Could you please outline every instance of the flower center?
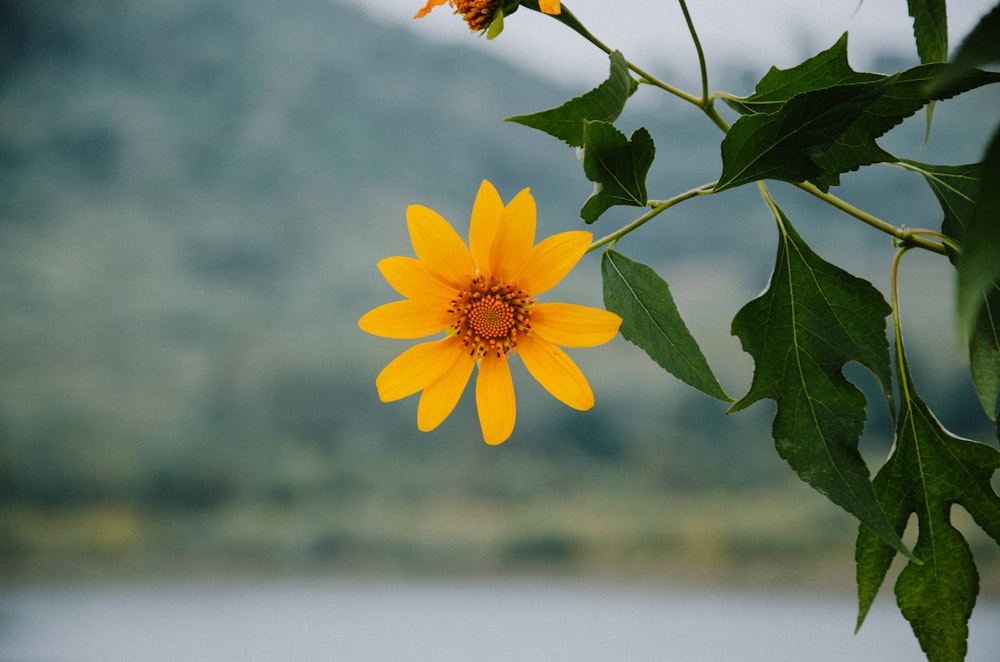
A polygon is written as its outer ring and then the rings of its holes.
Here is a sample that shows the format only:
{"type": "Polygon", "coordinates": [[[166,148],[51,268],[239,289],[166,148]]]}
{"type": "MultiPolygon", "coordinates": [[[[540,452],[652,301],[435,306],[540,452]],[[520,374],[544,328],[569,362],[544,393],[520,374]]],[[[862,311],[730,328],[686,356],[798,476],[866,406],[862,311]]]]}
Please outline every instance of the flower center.
{"type": "Polygon", "coordinates": [[[535,303],[513,284],[506,282],[487,283],[482,277],[477,277],[452,302],[450,312],[457,317],[452,326],[472,355],[483,356],[492,352],[498,358],[516,349],[518,334],[527,334],[530,330],[530,309],[535,303]]]}
{"type": "Polygon", "coordinates": [[[499,4],[498,0],[451,0],[450,4],[455,7],[455,13],[462,15],[472,31],[478,31],[485,30],[493,19],[496,9],[499,4]]]}

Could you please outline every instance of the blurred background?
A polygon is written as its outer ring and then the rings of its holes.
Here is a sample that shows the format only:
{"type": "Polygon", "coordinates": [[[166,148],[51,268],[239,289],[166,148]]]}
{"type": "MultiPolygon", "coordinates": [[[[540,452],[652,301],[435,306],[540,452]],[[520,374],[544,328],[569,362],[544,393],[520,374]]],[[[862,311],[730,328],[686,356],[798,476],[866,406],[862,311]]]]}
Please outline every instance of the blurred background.
{"type": "MultiPolygon", "coordinates": [[[[587,414],[568,410],[517,369],[518,423],[512,439],[496,449],[482,443],[470,392],[440,429],[423,435],[415,427],[415,400],[379,403],[373,378],[407,344],[368,336],[355,325],[361,313],[397,297],[374,268],[382,256],[411,254],[403,212],[413,202],[437,209],[464,234],[475,190],[488,177],[506,200],[530,186],[539,204],[540,235],[584,226],[577,213],[591,191],[572,149],[502,118],[555,106],[601,82],[608,66],[603,54],[566,39],[566,29],[526,9],[508,18],[506,33],[492,43],[469,35],[447,6],[410,25],[417,3],[227,0],[91,0],[85,3],[9,0],[0,6],[0,577],[9,592],[0,607],[0,651],[33,587],[100,586],[207,578],[340,578],[411,581],[526,577],[696,587],[778,587],[852,596],[854,520],[800,482],[775,454],[769,434],[771,403],[728,417],[724,405],[683,387],[620,337],[604,347],[573,353],[594,388],[598,404],[587,414]],[[554,30],[531,44],[517,41],[522,30],[554,30]]],[[[773,222],[751,187],[685,203],[620,243],[617,249],[658,269],[727,391],[738,398],[750,384],[752,364],[728,329],[735,311],[766,286],[775,251],[773,222]]],[[[903,311],[913,370],[925,398],[950,430],[980,440],[996,439],[972,391],[951,320],[951,268],[935,257],[913,255],[904,262],[903,311]]],[[[646,125],[658,144],[649,195],[662,199],[717,178],[718,132],[688,107],[643,90],[618,124],[627,132],[646,125]]],[[[773,192],[798,230],[824,258],[863,275],[886,293],[892,242],[779,184],[773,192]]],[[[1000,101],[996,90],[939,105],[927,146],[922,114],[895,130],[882,144],[897,155],[935,163],[976,162],[1000,101]]],[[[767,61],[768,33],[749,57],[732,48],[711,59],[713,88],[748,94],[768,63],[791,67],[867,17],[851,1],[776,50],[767,61]]],[[[941,211],[922,180],[884,166],[875,177],[844,176],[843,197],[897,225],[939,227],[941,211]]],[[[888,417],[870,375],[848,366],[873,403],[863,447],[875,470],[892,443],[888,417]]],[[[906,39],[862,40],[855,69],[894,71],[917,61],[906,39]]],[[[602,305],[596,253],[559,286],[552,299],[602,305]]],[[[956,512],[972,541],[988,601],[1000,592],[1000,553],[956,512]]],[[[696,81],[691,55],[650,56],[667,80],[696,81]]],[[[614,209],[590,228],[600,237],[638,216],[635,210],[614,209]]],[[[665,42],[654,33],[612,45],[646,55],[665,42]]],[[[953,24],[969,26],[981,13],[969,5],[953,24]]],[[[708,14],[704,31],[726,27],[725,15],[708,14]]],[[[581,0],[580,18],[607,10],[581,0]]],[[[854,627],[849,608],[842,633],[854,627]]]]}

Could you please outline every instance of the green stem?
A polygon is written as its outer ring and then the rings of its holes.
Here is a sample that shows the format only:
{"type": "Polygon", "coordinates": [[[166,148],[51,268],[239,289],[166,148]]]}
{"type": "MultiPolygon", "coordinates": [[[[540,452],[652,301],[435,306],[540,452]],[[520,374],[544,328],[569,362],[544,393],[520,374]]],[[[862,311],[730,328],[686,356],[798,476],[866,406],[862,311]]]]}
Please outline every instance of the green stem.
{"type": "Polygon", "coordinates": [[[711,194],[715,182],[709,183],[682,193],[670,199],[651,203],[651,210],[627,225],[612,233],[592,243],[585,252],[589,253],[602,246],[614,243],[623,237],[651,220],[664,211],[686,200],[700,195],[711,194]]]}
{"type": "Polygon", "coordinates": [[[708,84],[707,65],[702,46],[685,0],[678,0],[697,54],[700,72],[702,89],[701,106],[706,109],[711,102],[708,90],[708,84]]]}
{"type": "Polygon", "coordinates": [[[915,228],[904,230],[905,238],[903,241],[904,244],[911,244],[914,237],[922,236],[931,238],[931,240],[936,241],[955,253],[961,253],[961,246],[951,238],[941,233],[932,230],[915,228]]]}
{"type": "Polygon", "coordinates": [[[910,246],[901,246],[893,258],[890,275],[890,291],[895,343],[897,369],[899,386],[904,403],[909,402],[910,398],[909,387],[909,378],[906,372],[906,364],[902,340],[901,325],[898,291],[898,272],[902,256],[909,250],[910,246]]]}
{"type": "Polygon", "coordinates": [[[867,224],[899,240],[903,245],[917,247],[943,255],[947,255],[947,250],[943,244],[931,240],[924,236],[927,232],[913,232],[892,225],[864,211],[829,193],[825,193],[809,182],[802,182],[795,185],[800,189],[867,224]]]}
{"type": "Polygon", "coordinates": [[[660,80],[627,60],[626,61],[628,68],[639,76],[642,82],[655,86],[687,102],[702,108],[702,102],[698,97],[674,87],[660,80]]]}
{"type": "MultiPolygon", "coordinates": [[[[579,34],[592,44],[605,53],[609,55],[614,51],[588,30],[564,4],[559,14],[549,16],[562,23],[579,34]]],[[[702,100],[690,94],[672,86],[641,69],[632,63],[626,60],[627,67],[640,77],[641,81],[650,84],[699,107],[703,106],[702,100]]],[[[524,7],[537,10],[537,6],[527,3],[521,3],[524,7]]]]}
{"type": "Polygon", "coordinates": [[[703,112],[707,115],[712,122],[725,133],[728,133],[730,126],[719,114],[714,105],[714,99],[710,99],[702,107],[703,112]]]}
{"type": "MultiPolygon", "coordinates": [[[[896,238],[903,247],[916,247],[943,255],[948,255],[948,247],[954,249],[953,242],[945,240],[942,236],[922,230],[908,230],[894,226],[868,213],[833,195],[824,192],[810,182],[800,182],[796,186],[817,198],[878,230],[896,238]]],[[[700,98],[672,86],[660,80],[626,60],[627,67],[640,77],[640,81],[657,87],[700,108],[715,125],[725,133],[731,128],[715,108],[715,98],[722,95],[709,95],[707,69],[704,53],[685,0],[678,0],[697,52],[701,77],[702,93],[700,98]]],[[[629,225],[591,245],[588,252],[602,245],[616,241],[671,206],[689,198],[709,192],[699,188],[654,205],[652,210],[629,225]]],[[[612,50],[585,28],[564,4],[560,14],[551,16],[571,28],[605,53],[610,55],[612,50]]],[[[520,3],[525,7],[539,11],[537,3],[528,1],[520,3]]],[[[766,188],[762,188],[766,200],[771,200],[766,188]]]]}
{"type": "Polygon", "coordinates": [[[771,212],[782,233],[786,232],[782,218],[782,216],[768,189],[764,181],[757,181],[757,186],[760,193],[767,206],[771,212]]]}

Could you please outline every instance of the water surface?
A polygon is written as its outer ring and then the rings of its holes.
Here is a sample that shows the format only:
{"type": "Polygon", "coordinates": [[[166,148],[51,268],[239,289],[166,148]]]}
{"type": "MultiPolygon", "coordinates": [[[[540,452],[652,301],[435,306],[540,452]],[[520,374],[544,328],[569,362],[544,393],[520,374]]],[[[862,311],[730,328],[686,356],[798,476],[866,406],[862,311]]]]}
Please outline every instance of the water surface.
{"type": "MultiPolygon", "coordinates": [[[[546,580],[403,581],[323,580],[205,581],[31,585],[9,587],[0,594],[0,662],[217,662],[332,661],[483,662],[519,660],[565,661],[650,660],[770,662],[908,662],[924,659],[906,624],[896,610],[890,594],[881,595],[860,634],[852,634],[857,609],[851,596],[712,589],[699,590],[546,580]]],[[[973,619],[968,662],[1000,661],[1000,602],[980,601],[973,619]]]]}

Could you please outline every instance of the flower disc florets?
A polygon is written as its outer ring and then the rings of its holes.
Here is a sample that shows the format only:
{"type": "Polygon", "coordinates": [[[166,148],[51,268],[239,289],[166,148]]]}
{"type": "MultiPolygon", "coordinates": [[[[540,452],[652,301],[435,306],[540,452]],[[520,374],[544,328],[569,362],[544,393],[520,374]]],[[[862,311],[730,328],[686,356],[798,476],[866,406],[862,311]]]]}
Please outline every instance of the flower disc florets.
{"type": "MultiPolygon", "coordinates": [[[[418,11],[414,18],[420,18],[427,15],[434,7],[447,3],[455,9],[454,13],[461,15],[465,20],[473,32],[486,32],[489,39],[497,35],[502,28],[503,16],[512,14],[523,3],[519,0],[428,0],[423,8],[418,11]]],[[[557,15],[561,13],[561,3],[557,0],[539,0],[525,5],[531,8],[546,14],[557,15]]]]}
{"type": "Polygon", "coordinates": [[[451,303],[450,313],[456,316],[456,320],[452,326],[471,355],[481,357],[489,353],[499,358],[517,347],[518,334],[527,334],[530,330],[530,311],[536,302],[510,282],[487,283],[482,277],[476,277],[451,303]]]}
{"type": "MultiPolygon", "coordinates": [[[[454,13],[461,15],[465,20],[472,31],[485,31],[493,20],[502,4],[501,0],[447,0],[454,9],[454,13]]],[[[431,0],[416,14],[415,18],[423,17],[435,6],[444,4],[445,0],[431,0]]]]}
{"type": "Polygon", "coordinates": [[[454,3],[455,9],[455,13],[461,14],[469,26],[470,30],[475,31],[485,30],[492,21],[498,7],[501,3],[496,0],[458,0],[454,3]]]}

